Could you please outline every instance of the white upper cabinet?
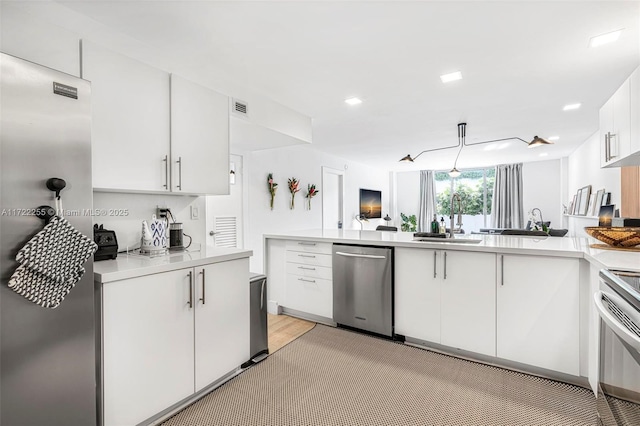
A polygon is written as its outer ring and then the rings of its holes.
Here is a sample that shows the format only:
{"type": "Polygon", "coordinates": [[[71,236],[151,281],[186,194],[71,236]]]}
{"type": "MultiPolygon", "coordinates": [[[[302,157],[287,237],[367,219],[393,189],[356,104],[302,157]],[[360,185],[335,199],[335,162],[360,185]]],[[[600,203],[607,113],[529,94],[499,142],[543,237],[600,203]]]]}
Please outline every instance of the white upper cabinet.
{"type": "Polygon", "coordinates": [[[640,70],[636,69],[632,75],[626,80],[614,94],[602,107],[599,115],[601,150],[601,167],[615,167],[635,165],[640,165],[640,70]]]}
{"type": "Polygon", "coordinates": [[[172,74],[171,79],[171,147],[172,191],[181,193],[222,195],[229,194],[229,101],[228,97],[172,74]]]}
{"type": "Polygon", "coordinates": [[[170,147],[169,74],[157,69],[84,40],[82,50],[83,78],[92,81],[92,148],[93,188],[140,191],[169,191],[170,186],[169,165],[170,147]]]}

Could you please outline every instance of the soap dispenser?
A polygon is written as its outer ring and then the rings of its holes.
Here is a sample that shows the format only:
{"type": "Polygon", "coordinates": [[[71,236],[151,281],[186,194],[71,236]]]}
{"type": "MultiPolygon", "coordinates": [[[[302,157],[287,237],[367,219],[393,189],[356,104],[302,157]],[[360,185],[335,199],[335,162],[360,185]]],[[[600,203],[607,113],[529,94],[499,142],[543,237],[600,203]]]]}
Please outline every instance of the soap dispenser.
{"type": "Polygon", "coordinates": [[[441,217],[439,228],[439,233],[443,234],[446,233],[446,227],[445,222],[443,217],[441,217]]]}
{"type": "Polygon", "coordinates": [[[432,222],[431,223],[431,233],[435,233],[437,234],[439,232],[438,225],[437,217],[435,213],[434,213],[432,222]]]}

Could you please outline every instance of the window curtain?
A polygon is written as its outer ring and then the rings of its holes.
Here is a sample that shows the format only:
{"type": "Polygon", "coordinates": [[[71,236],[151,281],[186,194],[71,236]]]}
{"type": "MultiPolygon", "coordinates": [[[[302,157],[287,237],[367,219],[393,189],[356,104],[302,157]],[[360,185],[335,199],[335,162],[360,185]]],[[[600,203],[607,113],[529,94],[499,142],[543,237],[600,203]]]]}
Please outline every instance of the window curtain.
{"type": "Polygon", "coordinates": [[[430,224],[433,219],[433,216],[436,212],[436,192],[435,187],[434,172],[430,170],[422,170],[420,173],[420,201],[418,223],[418,231],[423,232],[430,232],[430,224]]]}
{"type": "Polygon", "coordinates": [[[491,225],[494,228],[509,228],[522,229],[524,220],[523,201],[522,162],[517,164],[502,165],[496,166],[496,175],[492,202],[491,225]]]}

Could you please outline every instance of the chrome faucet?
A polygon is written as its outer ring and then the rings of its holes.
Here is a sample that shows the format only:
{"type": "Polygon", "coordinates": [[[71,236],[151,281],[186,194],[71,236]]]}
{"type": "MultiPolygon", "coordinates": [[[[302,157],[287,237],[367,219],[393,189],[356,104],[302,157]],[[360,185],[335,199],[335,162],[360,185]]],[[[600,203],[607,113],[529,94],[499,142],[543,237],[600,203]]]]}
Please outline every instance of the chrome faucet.
{"type": "Polygon", "coordinates": [[[539,215],[540,219],[540,229],[543,230],[544,230],[544,223],[541,210],[538,208],[534,208],[531,210],[532,220],[533,218],[531,225],[529,225],[533,228],[536,228],[537,226],[537,222],[536,224],[534,212],[537,211],[539,215]]]}
{"type": "Polygon", "coordinates": [[[453,239],[454,235],[454,202],[457,198],[458,204],[458,214],[457,223],[455,223],[458,227],[457,230],[461,229],[462,225],[462,205],[461,196],[457,193],[453,193],[451,197],[450,220],[450,233],[449,237],[453,239]]]}

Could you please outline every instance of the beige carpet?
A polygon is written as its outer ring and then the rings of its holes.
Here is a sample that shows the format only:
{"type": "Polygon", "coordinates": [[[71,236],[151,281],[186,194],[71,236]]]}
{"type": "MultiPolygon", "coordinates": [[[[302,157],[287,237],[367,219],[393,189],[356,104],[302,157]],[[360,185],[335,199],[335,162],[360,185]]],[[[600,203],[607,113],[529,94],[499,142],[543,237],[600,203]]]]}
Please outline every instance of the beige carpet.
{"type": "Polygon", "coordinates": [[[165,422],[163,426],[264,425],[473,425],[538,425],[597,425],[595,402],[590,390],[464,360],[344,330],[318,325],[304,335],[165,422]]]}

